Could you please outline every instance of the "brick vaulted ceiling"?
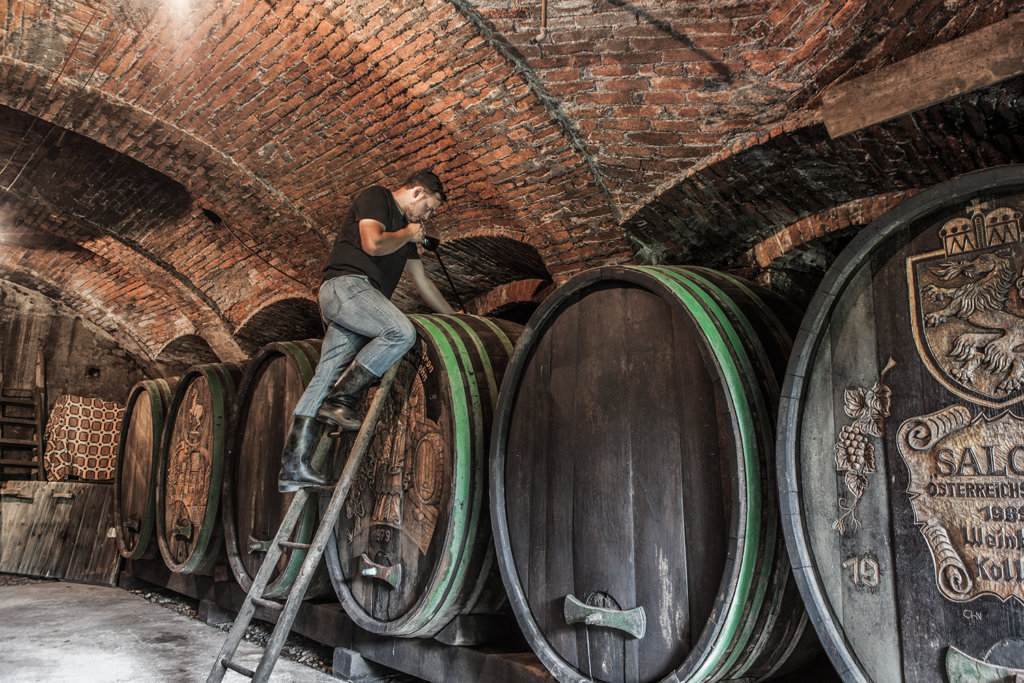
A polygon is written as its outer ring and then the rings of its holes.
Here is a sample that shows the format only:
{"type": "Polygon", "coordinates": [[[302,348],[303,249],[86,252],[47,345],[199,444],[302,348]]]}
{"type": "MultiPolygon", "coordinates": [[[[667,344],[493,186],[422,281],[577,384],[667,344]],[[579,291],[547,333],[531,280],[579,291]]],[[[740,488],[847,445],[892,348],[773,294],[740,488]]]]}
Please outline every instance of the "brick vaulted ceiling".
{"type": "MultiPolygon", "coordinates": [[[[655,260],[725,265],[788,224],[863,198],[921,187],[954,172],[1022,159],[1020,79],[958,101],[834,139],[825,132],[819,112],[826,89],[1010,18],[1024,10],[1024,3],[1010,0],[692,0],[529,0],[306,0],[0,0],[0,276],[58,299],[110,332],[126,348],[151,360],[183,338],[201,337],[221,360],[242,359],[268,340],[316,334],[314,298],[322,259],[352,193],[371,183],[393,184],[412,169],[433,168],[449,187],[450,202],[432,226],[461,298],[472,303],[499,292],[537,291],[514,283],[559,282],[597,264],[655,260]],[[978,152],[942,171],[942,157],[966,146],[978,152]],[[979,106],[1000,114],[978,122],[979,106]]],[[[396,298],[409,311],[419,304],[404,285],[396,298]]],[[[424,259],[444,291],[451,291],[431,255],[424,259]]]]}

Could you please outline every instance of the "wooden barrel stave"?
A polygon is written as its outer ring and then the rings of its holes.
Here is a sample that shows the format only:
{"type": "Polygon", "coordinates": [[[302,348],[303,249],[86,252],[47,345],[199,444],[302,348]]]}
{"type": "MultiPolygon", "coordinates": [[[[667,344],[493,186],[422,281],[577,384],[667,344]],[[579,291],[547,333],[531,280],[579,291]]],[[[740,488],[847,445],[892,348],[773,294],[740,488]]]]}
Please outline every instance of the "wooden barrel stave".
{"type": "MultiPolygon", "coordinates": [[[[234,411],[223,482],[223,524],[228,560],[236,580],[247,591],[262,563],[265,550],[253,550],[249,544],[262,543],[263,549],[273,539],[295,494],[278,492],[278,476],[283,448],[291,423],[291,412],[314,373],[319,357],[322,339],[268,343],[250,362],[240,383],[234,411]]],[[[302,550],[285,549],[267,585],[265,597],[274,598],[286,595],[297,576],[306,552],[302,550]]],[[[318,519],[316,506],[308,506],[290,540],[297,543],[309,543],[315,532],[318,519]]],[[[315,598],[330,588],[325,571],[318,571],[306,592],[306,598],[315,598]]]]}
{"type": "Polygon", "coordinates": [[[807,631],[782,549],[772,476],[773,404],[788,335],[760,302],[749,300],[749,287],[732,278],[698,269],[614,268],[591,271],[565,285],[537,311],[520,343],[502,391],[492,450],[492,513],[503,577],[521,627],[545,665],[563,681],[590,674],[601,680],[621,680],[603,670],[584,671],[576,665],[594,658],[626,680],[656,680],[671,674],[681,680],[751,675],[776,667],[779,655],[789,655],[807,631]],[[617,603],[619,610],[641,605],[663,625],[642,639],[625,638],[618,632],[567,627],[560,600],[570,593],[582,600],[617,603]],[[582,468],[571,463],[574,446],[599,455],[609,435],[631,427],[631,436],[611,448],[652,455],[627,463],[609,457],[582,468]],[[643,515],[632,508],[638,492],[608,484],[633,479],[638,489],[691,491],[721,487],[721,496],[657,496],[657,515],[643,515]],[[643,548],[656,547],[662,566],[677,568],[673,580],[659,582],[627,568],[646,562],[643,548]],[[741,454],[731,462],[716,458],[689,458],[686,468],[663,460],[665,453],[730,453],[741,454]],[[677,520],[676,533],[686,526],[686,540],[675,548],[659,540],[668,532],[659,519],[677,520]],[[584,364],[607,353],[610,364],[628,356],[632,375],[584,364]],[[535,416],[548,412],[572,427],[551,429],[538,440],[535,416]],[[676,405],[685,405],[694,421],[714,429],[680,431],[676,405]],[[506,490],[529,502],[529,510],[508,511],[506,490]],[[618,528],[588,527],[580,516],[619,521],[618,528]],[[593,490],[601,501],[586,504],[585,514],[575,507],[593,490]],[[550,520],[576,519],[571,528],[551,528],[550,520]],[[530,452],[567,454],[563,457],[528,459],[530,452]],[[562,495],[558,486],[574,480],[574,496],[562,495]],[[683,604],[688,608],[690,619],[670,618],[683,604]],[[532,390],[548,386],[549,401],[532,395],[532,390]],[[601,397],[620,386],[620,402],[601,397]],[[621,567],[617,572],[601,571],[611,558],[621,567]],[[716,394],[716,404],[686,399],[716,394]],[[607,595],[578,595],[597,586],[607,595]],[[772,332],[772,344],[759,342],[766,329],[772,332]],[[678,315],[676,300],[685,302],[687,315],[678,315]],[[758,310],[757,326],[744,315],[758,310]],[[550,340],[577,340],[574,348],[550,340]]]}
{"type": "Polygon", "coordinates": [[[495,566],[486,503],[486,442],[497,391],[520,326],[471,316],[416,316],[411,317],[420,337],[415,347],[403,358],[373,446],[363,463],[326,556],[331,577],[343,607],[358,625],[372,632],[405,637],[435,636],[459,614],[494,614],[505,603],[495,566]],[[387,565],[402,564],[402,583],[394,589],[359,572],[362,553],[371,561],[387,565]]]}
{"type": "Polygon", "coordinates": [[[160,551],[166,565],[176,573],[207,573],[223,554],[223,538],[219,514],[225,450],[230,413],[243,368],[240,363],[214,363],[194,366],[182,375],[171,402],[161,442],[157,492],[157,534],[160,551]]]}
{"type": "Polygon", "coordinates": [[[734,667],[729,676],[745,675],[760,659],[758,670],[783,665],[786,661],[778,656],[778,646],[770,646],[768,641],[773,638],[785,646],[796,646],[802,641],[808,626],[805,613],[801,610],[799,620],[783,613],[783,605],[799,604],[787,556],[783,552],[774,487],[773,418],[777,410],[778,380],[784,368],[793,341],[772,308],[761,299],[772,296],[763,290],[759,295],[737,279],[703,269],[680,271],[662,269],[661,274],[686,287],[717,320],[716,330],[725,337],[730,335],[730,357],[740,371],[733,376],[743,382],[737,394],[753,398],[755,406],[734,408],[739,411],[751,410],[759,417],[748,426],[757,450],[747,458],[748,481],[761,481],[761,491],[748,487],[751,510],[746,528],[752,540],[756,530],[758,542],[745,544],[748,555],[744,560],[748,571],[756,580],[745,593],[738,590],[735,596],[720,602],[734,610],[737,627],[735,635],[721,634],[715,637],[733,642],[732,654],[720,663],[721,671],[734,667]],[[751,634],[759,634],[755,643],[750,643],[751,634]]]}
{"type": "MultiPolygon", "coordinates": [[[[458,570],[441,578],[442,583],[449,592],[447,597],[430,606],[436,613],[427,626],[418,627],[419,633],[426,633],[447,624],[457,613],[474,610],[489,585],[493,584],[498,575],[487,568],[493,568],[494,553],[487,516],[486,491],[486,468],[487,438],[503,370],[512,351],[512,342],[500,328],[486,319],[475,321],[456,317],[444,318],[420,317],[417,321],[437,339],[443,333],[451,345],[462,374],[475,376],[478,380],[466,382],[470,412],[464,417],[472,423],[472,442],[456,476],[456,500],[472,499],[472,506],[465,518],[456,516],[448,531],[450,539],[465,539],[447,543],[445,548],[454,552],[452,565],[458,570]],[[482,342],[482,335],[494,334],[489,347],[482,342]],[[461,598],[460,591],[451,590],[453,586],[469,588],[461,598]],[[468,486],[470,477],[475,484],[472,492],[468,486]],[[497,368],[492,358],[501,363],[497,368]]],[[[449,377],[452,388],[456,383],[449,377]]]]}
{"type": "Polygon", "coordinates": [[[147,559],[156,556],[156,547],[153,541],[156,512],[157,465],[164,422],[178,378],[160,378],[155,380],[145,380],[136,384],[129,392],[121,428],[115,474],[115,525],[120,554],[127,559],[147,559]]]}
{"type": "MultiPolygon", "coordinates": [[[[736,478],[759,482],[765,435],[770,429],[766,421],[765,395],[760,384],[767,383],[771,376],[765,373],[767,361],[759,345],[751,342],[755,337],[747,319],[733,300],[720,295],[716,297],[712,284],[687,273],[662,269],[659,273],[681,298],[691,297],[688,310],[694,311],[697,305],[708,318],[700,322],[703,336],[712,341],[717,362],[722,366],[733,403],[731,411],[740,417],[751,416],[748,421],[741,420],[734,438],[743,444],[744,472],[736,478]],[[754,368],[755,358],[762,361],[758,373],[754,368]],[[753,348],[757,353],[744,353],[753,348]]],[[[761,519],[771,519],[774,510],[761,508],[769,500],[758,487],[748,485],[734,494],[734,499],[745,494],[744,505],[737,507],[742,525],[734,540],[757,541],[744,543],[744,555],[735,567],[733,575],[722,584],[736,585],[736,597],[720,597],[718,601],[726,610],[722,633],[714,634],[707,642],[732,641],[749,633],[753,625],[746,620],[750,614],[757,614],[766,594],[768,574],[760,564],[762,560],[770,564],[777,550],[772,525],[762,528],[761,519]]],[[[724,668],[732,666],[743,651],[742,646],[736,646],[720,665],[724,668]]],[[[703,670],[710,672],[712,664],[705,664],[703,670]]],[[[736,675],[744,673],[742,665],[736,675]]]]}
{"type": "MultiPolygon", "coordinates": [[[[719,666],[724,670],[737,664],[736,676],[746,673],[748,662],[738,662],[754,624],[749,616],[759,614],[767,592],[769,573],[761,562],[770,566],[777,552],[772,525],[762,525],[763,520],[772,518],[771,499],[749,482],[761,480],[760,469],[764,455],[764,439],[767,431],[765,395],[762,385],[772,376],[765,373],[767,363],[759,345],[750,342],[756,338],[747,320],[729,298],[715,295],[712,285],[673,271],[662,275],[678,285],[694,298],[689,310],[698,302],[713,321],[702,323],[703,335],[709,339],[715,339],[716,358],[723,368],[734,367],[725,375],[733,403],[732,411],[741,416],[751,415],[749,422],[740,421],[738,439],[743,443],[744,461],[742,478],[747,482],[733,497],[746,495],[743,506],[738,507],[744,523],[735,541],[743,540],[743,555],[729,580],[722,583],[735,587],[735,596],[718,598],[725,615],[722,632],[706,639],[709,644],[738,641],[726,654],[721,646],[711,651],[722,650],[719,666]],[[758,373],[754,368],[756,358],[762,360],[758,373]]],[[[712,660],[697,669],[699,677],[715,670],[712,660]]]]}

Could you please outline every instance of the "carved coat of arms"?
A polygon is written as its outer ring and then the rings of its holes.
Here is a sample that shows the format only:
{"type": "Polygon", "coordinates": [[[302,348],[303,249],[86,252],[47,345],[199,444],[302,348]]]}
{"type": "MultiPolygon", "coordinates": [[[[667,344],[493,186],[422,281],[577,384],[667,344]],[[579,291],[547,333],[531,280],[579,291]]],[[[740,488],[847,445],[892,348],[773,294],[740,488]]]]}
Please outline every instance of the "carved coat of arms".
{"type": "Polygon", "coordinates": [[[1024,326],[1024,220],[1020,211],[1007,207],[989,208],[987,204],[976,201],[968,209],[968,216],[955,218],[945,223],[939,233],[943,243],[943,250],[911,257],[907,262],[913,332],[920,355],[931,374],[950,391],[972,402],[991,407],[1003,407],[1024,401],[1024,326]]]}

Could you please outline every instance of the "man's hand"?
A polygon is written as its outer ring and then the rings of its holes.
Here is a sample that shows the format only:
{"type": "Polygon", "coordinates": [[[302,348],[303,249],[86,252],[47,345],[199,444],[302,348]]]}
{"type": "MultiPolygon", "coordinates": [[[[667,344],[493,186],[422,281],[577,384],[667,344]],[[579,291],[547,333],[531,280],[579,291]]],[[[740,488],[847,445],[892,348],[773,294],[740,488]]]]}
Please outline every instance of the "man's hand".
{"type": "Polygon", "coordinates": [[[417,244],[422,244],[425,234],[425,232],[422,223],[409,223],[406,228],[409,232],[409,240],[417,244]]]}
{"type": "Polygon", "coordinates": [[[421,243],[425,233],[421,224],[408,224],[406,228],[393,232],[387,232],[384,225],[374,219],[360,219],[359,227],[362,250],[372,256],[380,256],[392,253],[410,242],[421,243]]]}

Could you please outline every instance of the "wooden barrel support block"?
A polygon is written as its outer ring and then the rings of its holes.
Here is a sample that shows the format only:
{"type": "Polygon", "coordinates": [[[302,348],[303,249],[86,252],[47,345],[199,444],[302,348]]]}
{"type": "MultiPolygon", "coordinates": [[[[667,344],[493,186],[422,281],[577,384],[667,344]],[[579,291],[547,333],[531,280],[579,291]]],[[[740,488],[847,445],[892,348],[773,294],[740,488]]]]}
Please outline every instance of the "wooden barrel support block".
{"type": "Polygon", "coordinates": [[[115,474],[115,525],[119,549],[122,556],[129,559],[151,558],[156,554],[156,547],[152,539],[156,514],[155,499],[156,493],[160,442],[177,378],[161,379],[140,381],[129,392],[121,428],[115,474]]]}
{"type": "Polygon", "coordinates": [[[519,624],[538,657],[559,680],[639,681],[761,678],[783,670],[804,653],[809,629],[783,548],[775,496],[773,441],[778,384],[791,341],[771,307],[787,308],[748,283],[700,268],[614,267],[585,272],[559,288],[532,316],[503,382],[491,443],[491,514],[502,577],[519,624]]]}
{"type": "Polygon", "coordinates": [[[474,316],[410,316],[419,334],[417,343],[402,360],[372,446],[359,469],[326,556],[331,578],[344,609],[357,625],[376,633],[406,637],[434,636],[460,614],[498,614],[506,603],[494,562],[493,543],[487,518],[486,461],[493,408],[504,370],[521,326],[474,316]]]}
{"type": "Polygon", "coordinates": [[[239,363],[217,363],[194,366],[183,375],[175,391],[161,444],[157,504],[157,534],[161,555],[170,570],[181,573],[205,573],[213,567],[223,551],[222,529],[219,516],[224,458],[229,417],[242,369],[239,363]]]}
{"type": "Polygon", "coordinates": [[[920,193],[871,224],[850,243],[826,275],[806,315],[785,379],[779,426],[779,481],[785,532],[800,589],[818,633],[839,673],[848,681],[998,680],[965,673],[975,660],[993,670],[1024,668],[1024,289],[1024,166],[1006,166],[969,174],[920,193]]]}
{"type": "MultiPolygon", "coordinates": [[[[322,339],[272,343],[262,348],[249,364],[241,381],[232,416],[231,432],[223,482],[223,523],[227,553],[232,572],[243,589],[248,590],[291,503],[294,493],[281,494],[278,489],[278,477],[284,444],[291,425],[292,410],[312,377],[319,359],[322,339]]],[[[263,597],[274,598],[286,596],[299,571],[307,551],[284,549],[277,568],[268,583],[263,597]]],[[[309,504],[290,541],[306,545],[314,537],[317,521],[317,506],[309,504]]],[[[306,590],[306,598],[314,598],[329,590],[330,584],[325,571],[320,571],[306,590]]]]}

